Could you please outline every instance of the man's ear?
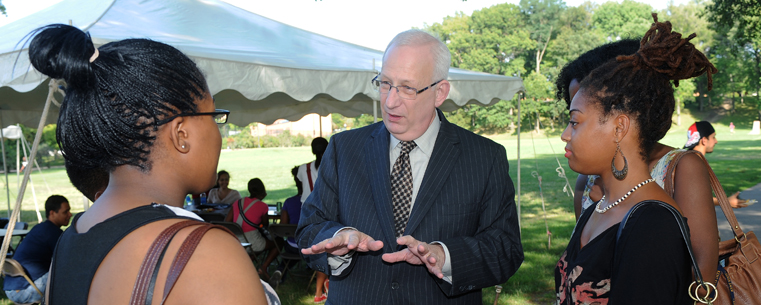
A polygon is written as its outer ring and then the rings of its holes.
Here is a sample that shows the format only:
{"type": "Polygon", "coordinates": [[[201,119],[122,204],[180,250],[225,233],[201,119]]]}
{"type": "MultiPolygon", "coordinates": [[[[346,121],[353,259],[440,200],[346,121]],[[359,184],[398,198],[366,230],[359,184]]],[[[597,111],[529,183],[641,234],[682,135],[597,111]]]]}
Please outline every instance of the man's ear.
{"type": "Polygon", "coordinates": [[[706,137],[701,137],[699,141],[699,145],[706,146],[707,146],[708,140],[708,138],[706,137]]]}
{"type": "Polygon", "coordinates": [[[440,82],[436,87],[435,94],[435,105],[437,108],[441,106],[448,96],[448,94],[450,90],[450,83],[445,79],[440,82]]]}
{"type": "Polygon", "coordinates": [[[190,145],[188,140],[189,136],[189,132],[187,124],[187,120],[183,117],[179,117],[168,123],[169,133],[170,138],[172,146],[178,151],[184,154],[188,152],[190,148],[190,145]]]}

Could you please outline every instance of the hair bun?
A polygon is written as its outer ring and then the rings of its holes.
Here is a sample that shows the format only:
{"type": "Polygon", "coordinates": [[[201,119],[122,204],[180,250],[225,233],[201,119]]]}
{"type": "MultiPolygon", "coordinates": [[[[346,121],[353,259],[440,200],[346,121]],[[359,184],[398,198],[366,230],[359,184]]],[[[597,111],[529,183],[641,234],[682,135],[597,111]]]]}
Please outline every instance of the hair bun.
{"type": "Polygon", "coordinates": [[[94,84],[96,79],[89,61],[90,57],[94,54],[95,48],[89,35],[76,27],[62,24],[52,24],[35,30],[36,34],[30,43],[29,52],[30,62],[40,72],[52,78],[65,80],[69,88],[86,88],[94,84]]]}

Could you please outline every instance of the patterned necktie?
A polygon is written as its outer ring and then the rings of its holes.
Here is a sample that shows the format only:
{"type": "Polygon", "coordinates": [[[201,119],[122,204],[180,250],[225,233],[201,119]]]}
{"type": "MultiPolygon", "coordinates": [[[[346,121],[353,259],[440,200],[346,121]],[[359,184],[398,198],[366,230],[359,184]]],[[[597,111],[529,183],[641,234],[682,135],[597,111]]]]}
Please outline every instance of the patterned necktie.
{"type": "Polygon", "coordinates": [[[409,152],[417,146],[414,141],[401,141],[402,150],[393,167],[391,179],[393,210],[395,223],[395,231],[398,237],[402,236],[406,227],[408,221],[413,190],[413,182],[410,163],[409,152]]]}

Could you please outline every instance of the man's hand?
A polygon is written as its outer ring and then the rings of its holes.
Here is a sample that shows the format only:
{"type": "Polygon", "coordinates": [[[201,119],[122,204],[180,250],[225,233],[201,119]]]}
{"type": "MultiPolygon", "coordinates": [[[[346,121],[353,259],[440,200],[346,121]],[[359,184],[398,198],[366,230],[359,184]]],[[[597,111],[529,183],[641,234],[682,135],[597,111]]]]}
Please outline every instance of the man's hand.
{"type": "Polygon", "coordinates": [[[374,240],[373,238],[359,231],[352,229],[348,229],[339,232],[332,238],[326,239],[319,243],[314,245],[309,248],[301,249],[302,254],[307,255],[312,255],[326,252],[330,254],[338,256],[343,255],[353,250],[361,252],[376,251],[383,248],[383,242],[374,240]]]}
{"type": "Polygon", "coordinates": [[[445,263],[445,253],[441,245],[433,244],[429,244],[421,242],[410,236],[403,236],[397,239],[397,243],[400,245],[406,245],[407,248],[397,252],[384,254],[382,256],[383,260],[390,263],[394,263],[403,261],[410,264],[419,265],[424,264],[430,273],[441,279],[443,276],[442,269],[445,263]]]}
{"type": "Polygon", "coordinates": [[[743,200],[738,198],[738,197],[740,193],[739,191],[734,194],[728,197],[728,201],[729,201],[731,207],[736,208],[742,208],[747,206],[746,204],[747,200],[743,200]]]}

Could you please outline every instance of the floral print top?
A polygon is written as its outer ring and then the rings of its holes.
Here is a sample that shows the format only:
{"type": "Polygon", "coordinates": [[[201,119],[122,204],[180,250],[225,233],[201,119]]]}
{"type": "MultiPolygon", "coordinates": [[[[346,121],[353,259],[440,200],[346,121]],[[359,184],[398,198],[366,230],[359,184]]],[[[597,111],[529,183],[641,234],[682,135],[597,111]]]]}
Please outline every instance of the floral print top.
{"type": "Polygon", "coordinates": [[[556,305],[584,304],[597,305],[648,304],[692,304],[687,292],[687,288],[692,278],[690,261],[685,244],[673,215],[664,208],[653,206],[644,206],[631,215],[618,240],[616,240],[620,224],[613,225],[581,247],[581,234],[595,209],[587,209],[583,211],[567,247],[556,265],[555,272],[556,305]]]}

